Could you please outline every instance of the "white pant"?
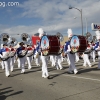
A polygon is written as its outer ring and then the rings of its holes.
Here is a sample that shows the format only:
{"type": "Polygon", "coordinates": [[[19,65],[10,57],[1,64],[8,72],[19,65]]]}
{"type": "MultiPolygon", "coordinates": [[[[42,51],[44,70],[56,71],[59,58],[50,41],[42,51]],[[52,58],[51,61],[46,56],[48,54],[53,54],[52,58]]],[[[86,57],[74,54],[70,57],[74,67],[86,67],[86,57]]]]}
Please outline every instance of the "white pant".
{"type": "Polygon", "coordinates": [[[75,66],[75,54],[68,53],[68,55],[70,62],[69,71],[77,71],[76,67],[75,66]]]}
{"type": "Polygon", "coordinates": [[[23,58],[19,58],[20,65],[21,69],[21,72],[25,72],[25,65],[26,57],[21,57],[23,58]]]}
{"type": "Polygon", "coordinates": [[[98,67],[100,70],[100,51],[98,51],[98,57],[99,55],[98,59],[99,63],[98,61],[98,67]]]}
{"type": "Polygon", "coordinates": [[[95,62],[95,51],[94,49],[91,53],[92,59],[93,57],[93,62],[95,62]]]}
{"type": "Polygon", "coordinates": [[[14,57],[10,58],[10,70],[13,71],[14,65],[14,57]]]}
{"type": "Polygon", "coordinates": [[[84,62],[83,66],[86,66],[87,63],[90,67],[91,65],[89,58],[89,55],[87,54],[83,54],[83,58],[84,62]]]}
{"type": "Polygon", "coordinates": [[[68,55],[67,53],[67,58],[66,59],[69,66],[70,64],[70,60],[68,55]]]}
{"type": "Polygon", "coordinates": [[[38,58],[35,58],[35,62],[37,66],[40,65],[40,55],[39,54],[38,58]]]}
{"type": "Polygon", "coordinates": [[[77,63],[79,61],[79,57],[77,53],[75,53],[75,59],[77,63]]]}
{"type": "Polygon", "coordinates": [[[27,59],[28,65],[28,69],[31,69],[32,68],[31,64],[32,56],[28,57],[26,57],[27,59]]]}
{"type": "Polygon", "coordinates": [[[42,56],[41,54],[42,66],[42,77],[46,77],[44,76],[48,77],[49,76],[47,66],[47,56],[42,56]]]}
{"type": "Polygon", "coordinates": [[[50,55],[50,60],[52,64],[52,66],[55,66],[55,56],[54,55],[50,55]]]}
{"type": "Polygon", "coordinates": [[[4,62],[5,70],[5,75],[8,76],[10,75],[10,57],[8,60],[4,61],[2,62],[4,62]]]}
{"type": "Polygon", "coordinates": [[[6,68],[4,66],[4,61],[1,61],[1,62],[2,69],[6,68]]]}
{"type": "Polygon", "coordinates": [[[59,68],[62,69],[62,65],[61,64],[62,60],[60,55],[56,56],[55,55],[56,67],[58,70],[59,68]]]}
{"type": "Polygon", "coordinates": [[[17,60],[18,64],[18,68],[20,68],[20,59],[18,58],[17,60]]]}

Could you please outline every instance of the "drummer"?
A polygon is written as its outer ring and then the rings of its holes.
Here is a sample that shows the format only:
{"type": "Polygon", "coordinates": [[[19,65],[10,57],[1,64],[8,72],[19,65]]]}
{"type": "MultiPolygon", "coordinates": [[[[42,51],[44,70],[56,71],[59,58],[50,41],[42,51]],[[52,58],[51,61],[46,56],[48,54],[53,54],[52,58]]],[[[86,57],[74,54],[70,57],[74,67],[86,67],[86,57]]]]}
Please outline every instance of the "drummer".
{"type": "Polygon", "coordinates": [[[65,48],[64,52],[65,50],[65,56],[67,52],[68,57],[70,61],[69,70],[68,71],[69,73],[73,73],[73,71],[75,75],[76,73],[77,75],[78,71],[75,66],[75,54],[71,52],[70,44],[70,38],[71,38],[73,34],[71,29],[68,29],[68,33],[67,31],[68,35],[68,39],[69,39],[66,43],[65,46],[64,50],[65,48]]]}
{"type": "MultiPolygon", "coordinates": [[[[41,51],[40,42],[39,44],[36,48],[36,54],[37,56],[40,52],[41,53],[42,67],[42,77],[44,78],[48,78],[49,80],[49,75],[47,67],[48,63],[47,65],[48,60],[47,62],[48,56],[43,56],[42,52],[41,51]]],[[[39,28],[38,31],[40,39],[44,34],[44,32],[42,28],[39,28]]]]}

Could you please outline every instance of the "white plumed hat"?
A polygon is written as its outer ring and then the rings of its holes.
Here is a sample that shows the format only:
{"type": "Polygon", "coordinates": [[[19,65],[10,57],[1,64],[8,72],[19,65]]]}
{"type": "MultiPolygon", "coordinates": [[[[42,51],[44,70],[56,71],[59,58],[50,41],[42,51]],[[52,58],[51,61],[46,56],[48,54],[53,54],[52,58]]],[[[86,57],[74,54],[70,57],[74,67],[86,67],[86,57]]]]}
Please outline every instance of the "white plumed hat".
{"type": "Polygon", "coordinates": [[[38,29],[39,37],[42,37],[44,34],[44,32],[42,28],[40,28],[38,29]]]}
{"type": "Polygon", "coordinates": [[[67,34],[68,32],[68,39],[70,36],[71,38],[73,34],[71,29],[68,29],[67,34]]]}
{"type": "Polygon", "coordinates": [[[100,39],[100,31],[96,31],[95,34],[96,32],[96,36],[97,40],[100,39]]]}

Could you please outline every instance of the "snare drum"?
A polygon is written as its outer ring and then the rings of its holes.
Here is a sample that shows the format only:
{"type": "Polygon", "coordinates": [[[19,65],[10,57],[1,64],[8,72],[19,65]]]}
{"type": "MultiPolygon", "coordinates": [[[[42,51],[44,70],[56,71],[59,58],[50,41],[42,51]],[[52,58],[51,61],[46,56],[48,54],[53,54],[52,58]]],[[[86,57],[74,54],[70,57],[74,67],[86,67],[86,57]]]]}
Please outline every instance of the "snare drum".
{"type": "Polygon", "coordinates": [[[71,52],[73,53],[80,52],[84,52],[86,50],[87,46],[87,41],[85,37],[84,36],[80,36],[79,34],[79,36],[75,35],[73,35],[70,42],[71,52]]]}
{"type": "Polygon", "coordinates": [[[41,47],[42,54],[45,56],[48,55],[59,55],[60,53],[60,41],[58,36],[54,35],[46,35],[42,36],[42,37],[40,41],[41,45],[40,43],[41,47]]]}

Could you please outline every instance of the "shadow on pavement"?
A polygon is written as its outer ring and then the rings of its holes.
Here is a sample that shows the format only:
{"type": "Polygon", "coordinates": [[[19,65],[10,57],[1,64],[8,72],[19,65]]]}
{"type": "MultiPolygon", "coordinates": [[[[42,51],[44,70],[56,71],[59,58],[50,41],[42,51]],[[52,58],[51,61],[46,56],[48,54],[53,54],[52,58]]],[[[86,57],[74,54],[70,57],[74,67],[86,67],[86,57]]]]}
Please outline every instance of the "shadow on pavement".
{"type": "MultiPolygon", "coordinates": [[[[7,90],[13,87],[7,87],[5,88],[0,89],[0,100],[6,100],[8,96],[9,97],[15,95],[17,95],[21,93],[23,93],[23,91],[19,91],[12,93],[10,92],[15,91],[13,90],[7,90]],[[10,93],[12,94],[7,95],[8,93],[10,93]],[[5,94],[6,94],[6,95],[5,95],[5,94]]],[[[0,85],[1,85],[1,84],[0,83],[0,85]]]]}
{"type": "Polygon", "coordinates": [[[30,70],[24,73],[26,74],[35,72],[40,71],[42,70],[40,69],[36,70],[32,70],[34,71],[30,70]]]}
{"type": "MultiPolygon", "coordinates": [[[[41,69],[37,70],[34,70],[36,71],[30,70],[27,71],[23,74],[33,73],[34,72],[41,71],[41,69]]],[[[17,75],[22,75],[22,73],[17,73],[19,74],[13,74],[9,77],[19,76],[17,75]]]]}
{"type": "Polygon", "coordinates": [[[87,69],[78,69],[79,73],[78,71],[78,74],[85,73],[92,71],[100,71],[100,70],[99,70],[96,68],[89,68],[87,69]]]}
{"type": "Polygon", "coordinates": [[[54,74],[49,76],[49,79],[52,79],[61,75],[64,74],[68,73],[69,72],[64,72],[60,74],[54,74]]]}

